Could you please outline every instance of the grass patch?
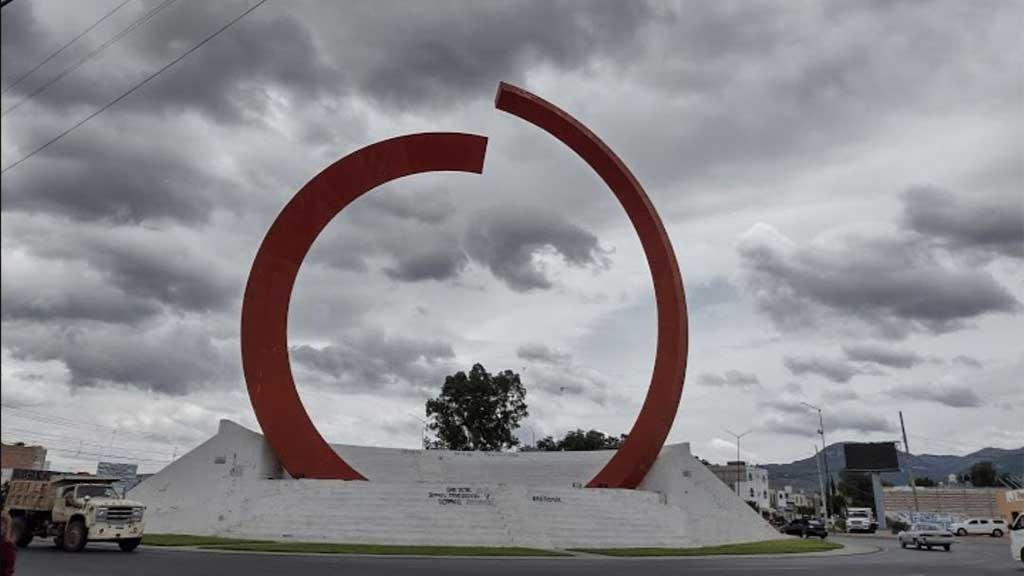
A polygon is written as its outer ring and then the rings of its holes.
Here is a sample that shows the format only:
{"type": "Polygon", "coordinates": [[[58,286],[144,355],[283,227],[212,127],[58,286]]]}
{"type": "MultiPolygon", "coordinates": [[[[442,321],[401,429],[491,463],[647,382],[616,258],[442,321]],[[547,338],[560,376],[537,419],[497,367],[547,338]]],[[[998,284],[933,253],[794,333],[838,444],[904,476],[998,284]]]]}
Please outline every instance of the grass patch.
{"type": "Polygon", "coordinates": [[[216,545],[239,544],[269,543],[272,541],[262,540],[251,540],[209,536],[205,536],[182,534],[150,534],[148,533],[143,535],[143,544],[153,546],[165,546],[169,547],[184,546],[203,546],[216,545]]]}
{"type": "Polygon", "coordinates": [[[577,551],[602,555],[628,557],[651,556],[694,556],[727,555],[783,554],[828,551],[842,548],[842,544],[818,539],[794,539],[790,539],[690,548],[616,548],[572,549],[577,551]]]}
{"type": "Polygon", "coordinates": [[[559,551],[518,547],[473,547],[449,546],[377,545],[324,543],[299,542],[234,542],[226,544],[204,545],[200,547],[208,549],[259,552],[308,553],[325,554],[349,554],[451,556],[566,556],[570,555],[559,551]]]}

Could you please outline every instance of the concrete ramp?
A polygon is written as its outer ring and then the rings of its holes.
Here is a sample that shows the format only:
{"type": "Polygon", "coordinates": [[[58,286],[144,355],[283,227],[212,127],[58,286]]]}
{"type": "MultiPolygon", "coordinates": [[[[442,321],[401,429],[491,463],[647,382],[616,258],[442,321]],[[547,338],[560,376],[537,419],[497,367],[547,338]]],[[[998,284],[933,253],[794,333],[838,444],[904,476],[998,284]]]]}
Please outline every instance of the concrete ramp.
{"type": "Polygon", "coordinates": [[[549,548],[657,546],[697,546],[774,539],[780,535],[691,455],[688,444],[667,445],[639,490],[581,488],[611,456],[611,452],[572,452],[484,453],[390,449],[338,445],[333,448],[371,481],[292,480],[283,471],[261,435],[228,421],[222,421],[217,435],[132,489],[128,497],[147,503],[146,531],[321,542],[384,544],[518,546],[549,548]]]}

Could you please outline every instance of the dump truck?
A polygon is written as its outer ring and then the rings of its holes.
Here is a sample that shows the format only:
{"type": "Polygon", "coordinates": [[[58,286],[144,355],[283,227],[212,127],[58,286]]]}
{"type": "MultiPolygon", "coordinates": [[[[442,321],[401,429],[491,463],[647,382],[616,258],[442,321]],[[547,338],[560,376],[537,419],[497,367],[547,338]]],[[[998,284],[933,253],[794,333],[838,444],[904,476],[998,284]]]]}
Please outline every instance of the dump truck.
{"type": "Polygon", "coordinates": [[[122,551],[131,552],[141,543],[144,528],[143,517],[146,508],[143,503],[123,499],[114,487],[117,478],[81,474],[63,475],[46,475],[33,470],[20,475],[16,471],[9,484],[3,509],[11,516],[11,535],[17,546],[26,548],[35,537],[52,538],[55,545],[63,550],[74,552],[81,551],[89,541],[116,542],[122,551]]]}

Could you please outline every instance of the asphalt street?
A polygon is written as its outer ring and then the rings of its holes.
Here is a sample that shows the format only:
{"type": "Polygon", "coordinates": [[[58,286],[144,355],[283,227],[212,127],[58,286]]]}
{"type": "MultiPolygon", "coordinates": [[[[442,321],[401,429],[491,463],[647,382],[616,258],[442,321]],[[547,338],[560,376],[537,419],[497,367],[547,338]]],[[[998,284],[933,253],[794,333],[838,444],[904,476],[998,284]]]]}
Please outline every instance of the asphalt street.
{"type": "Polygon", "coordinates": [[[901,550],[891,535],[859,537],[837,537],[838,541],[851,543],[858,546],[873,545],[882,548],[879,552],[849,556],[745,558],[740,557],[655,559],[580,558],[436,558],[282,555],[206,552],[142,547],[136,553],[126,554],[113,547],[92,545],[80,554],[62,553],[43,541],[19,553],[16,576],[113,576],[272,575],[285,574],[307,576],[350,574],[381,575],[421,575],[425,574],[486,575],[553,574],[589,576],[606,575],[671,575],[822,574],[830,576],[863,575],[874,576],[1024,574],[1024,565],[1010,559],[1008,538],[959,538],[952,552],[901,550]]]}

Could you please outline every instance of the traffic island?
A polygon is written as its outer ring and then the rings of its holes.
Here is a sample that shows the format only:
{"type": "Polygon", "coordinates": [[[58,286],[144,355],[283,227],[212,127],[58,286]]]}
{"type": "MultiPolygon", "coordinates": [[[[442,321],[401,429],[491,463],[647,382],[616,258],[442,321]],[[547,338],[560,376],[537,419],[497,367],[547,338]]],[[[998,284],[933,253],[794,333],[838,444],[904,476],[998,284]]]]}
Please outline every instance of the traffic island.
{"type": "Polygon", "coordinates": [[[178,534],[150,534],[144,538],[143,544],[151,546],[197,548],[202,550],[244,552],[311,554],[348,554],[371,555],[506,557],[562,557],[571,555],[561,551],[519,547],[434,546],[353,544],[314,542],[291,542],[264,540],[252,540],[178,534]]]}

